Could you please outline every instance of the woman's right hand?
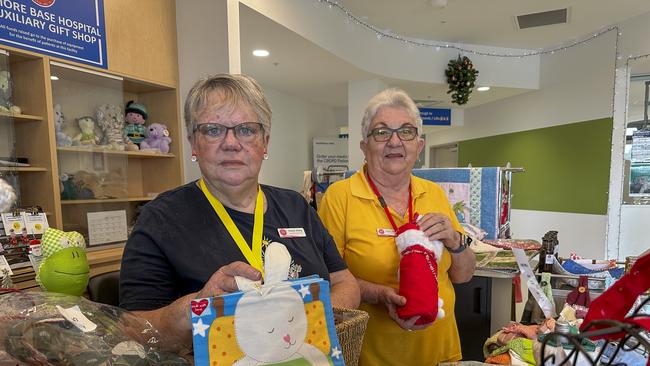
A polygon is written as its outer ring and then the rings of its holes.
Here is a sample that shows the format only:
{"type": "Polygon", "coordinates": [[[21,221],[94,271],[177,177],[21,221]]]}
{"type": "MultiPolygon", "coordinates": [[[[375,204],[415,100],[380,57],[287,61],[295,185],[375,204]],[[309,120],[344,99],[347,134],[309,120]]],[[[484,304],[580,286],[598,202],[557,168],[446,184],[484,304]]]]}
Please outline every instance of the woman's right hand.
{"type": "Polygon", "coordinates": [[[401,319],[397,313],[397,306],[404,306],[406,303],[406,298],[399,295],[398,290],[388,286],[378,285],[378,301],[385,304],[389,315],[400,327],[408,331],[419,330],[429,327],[432,323],[417,325],[415,323],[421,316],[415,316],[408,319],[401,319]]]}
{"type": "Polygon", "coordinates": [[[251,280],[256,281],[261,279],[261,274],[258,270],[246,263],[239,261],[237,261],[221,267],[215,272],[197,295],[200,298],[217,296],[224,293],[234,292],[239,290],[235,280],[235,276],[245,277],[251,280]]]}

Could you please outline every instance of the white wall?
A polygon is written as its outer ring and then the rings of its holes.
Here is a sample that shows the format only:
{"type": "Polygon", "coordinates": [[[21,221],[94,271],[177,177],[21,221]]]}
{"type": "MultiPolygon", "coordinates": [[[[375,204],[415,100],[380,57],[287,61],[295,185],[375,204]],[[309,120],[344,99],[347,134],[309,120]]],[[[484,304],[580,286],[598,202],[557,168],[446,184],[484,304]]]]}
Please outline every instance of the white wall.
{"type": "MultiPolygon", "coordinates": [[[[194,0],[190,1],[176,0],[176,14],[179,72],[179,89],[181,106],[183,106],[187,94],[196,80],[210,74],[229,72],[227,0],[194,0]]],[[[190,161],[191,151],[184,128],[181,140],[183,144],[184,174],[186,183],[201,176],[197,164],[190,161]]]]}
{"type": "Polygon", "coordinates": [[[269,151],[269,159],[264,161],[259,179],[261,183],[292,189],[299,191],[302,185],[303,171],[312,169],[313,164],[312,151],[312,138],[319,137],[337,136],[339,123],[335,108],[316,103],[267,87],[263,86],[264,92],[271,106],[272,112],[272,124],[269,151]]]}

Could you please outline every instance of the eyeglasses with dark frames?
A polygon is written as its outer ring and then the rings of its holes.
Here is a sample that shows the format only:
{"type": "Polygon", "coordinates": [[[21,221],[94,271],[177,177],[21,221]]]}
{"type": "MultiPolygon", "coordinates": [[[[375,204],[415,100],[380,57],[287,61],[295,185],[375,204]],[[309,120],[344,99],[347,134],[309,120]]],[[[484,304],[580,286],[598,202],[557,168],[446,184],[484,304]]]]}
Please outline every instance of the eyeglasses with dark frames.
{"type": "Polygon", "coordinates": [[[379,127],[372,130],[368,133],[367,137],[372,136],[376,142],[385,142],[391,139],[393,133],[397,133],[398,138],[402,141],[410,141],[414,139],[418,136],[418,131],[416,127],[412,126],[403,126],[395,129],[387,127],[379,127]]]}
{"type": "Polygon", "coordinates": [[[225,138],[229,130],[233,130],[235,137],[242,142],[251,142],[255,140],[257,136],[264,132],[264,128],[262,124],[257,122],[244,122],[237,125],[230,127],[217,123],[202,123],[195,126],[193,132],[199,131],[209,142],[219,142],[225,138]]]}

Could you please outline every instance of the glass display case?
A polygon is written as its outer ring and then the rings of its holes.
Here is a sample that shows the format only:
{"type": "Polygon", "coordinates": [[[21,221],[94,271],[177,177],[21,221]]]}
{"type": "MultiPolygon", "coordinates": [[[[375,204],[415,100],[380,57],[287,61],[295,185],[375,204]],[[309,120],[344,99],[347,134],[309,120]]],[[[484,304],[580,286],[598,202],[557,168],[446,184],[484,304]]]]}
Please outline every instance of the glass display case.
{"type": "Polygon", "coordinates": [[[172,163],[178,153],[174,148],[178,141],[170,140],[181,135],[178,128],[175,90],[161,86],[126,79],[122,77],[52,61],[50,65],[52,80],[53,110],[55,125],[57,161],[63,231],[80,231],[86,238],[89,246],[124,242],[136,219],[139,207],[160,193],[180,184],[180,172],[178,164],[172,163]],[[167,144],[153,147],[146,143],[152,140],[155,134],[147,130],[147,138],[138,135],[133,140],[126,134],[125,107],[128,102],[132,102],[128,110],[139,112],[141,122],[146,118],[146,128],[153,128],[154,123],[163,125],[160,137],[167,144]]]}

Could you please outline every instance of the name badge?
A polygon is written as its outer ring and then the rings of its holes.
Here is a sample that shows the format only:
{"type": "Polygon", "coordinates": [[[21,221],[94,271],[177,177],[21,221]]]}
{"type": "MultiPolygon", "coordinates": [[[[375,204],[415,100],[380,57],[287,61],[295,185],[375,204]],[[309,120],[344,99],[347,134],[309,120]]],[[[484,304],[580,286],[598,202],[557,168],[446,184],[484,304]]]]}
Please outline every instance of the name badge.
{"type": "Polygon", "coordinates": [[[278,233],[281,238],[291,238],[306,237],[305,229],[301,228],[278,228],[278,233]]]}
{"type": "Polygon", "coordinates": [[[381,237],[396,237],[395,232],[393,229],[383,228],[378,228],[377,231],[377,235],[381,237]]]}

